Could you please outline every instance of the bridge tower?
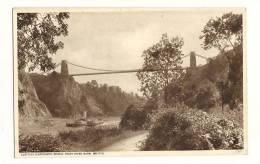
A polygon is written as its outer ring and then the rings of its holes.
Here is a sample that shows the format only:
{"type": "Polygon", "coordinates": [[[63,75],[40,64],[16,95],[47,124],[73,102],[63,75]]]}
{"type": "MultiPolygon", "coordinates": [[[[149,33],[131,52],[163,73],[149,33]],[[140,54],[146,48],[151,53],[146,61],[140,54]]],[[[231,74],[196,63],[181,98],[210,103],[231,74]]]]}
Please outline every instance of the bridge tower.
{"type": "Polygon", "coordinates": [[[61,65],[61,75],[64,76],[68,76],[69,75],[67,61],[66,60],[62,60],[61,65]]]}
{"type": "Polygon", "coordinates": [[[190,68],[196,68],[196,55],[194,51],[190,52],[190,68]]]}

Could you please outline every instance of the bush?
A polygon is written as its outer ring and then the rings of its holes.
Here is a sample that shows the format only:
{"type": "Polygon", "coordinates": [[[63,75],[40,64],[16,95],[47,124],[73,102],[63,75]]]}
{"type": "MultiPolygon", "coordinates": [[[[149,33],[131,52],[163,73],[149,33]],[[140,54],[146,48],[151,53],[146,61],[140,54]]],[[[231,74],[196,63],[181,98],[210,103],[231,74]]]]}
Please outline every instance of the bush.
{"type": "Polygon", "coordinates": [[[19,152],[58,152],[63,150],[63,145],[60,139],[56,137],[49,135],[20,135],[19,138],[19,152]]]}
{"type": "Polygon", "coordinates": [[[166,109],[157,113],[153,119],[153,124],[148,137],[144,142],[141,147],[142,150],[202,150],[225,149],[243,149],[243,130],[237,125],[232,121],[222,118],[218,118],[214,115],[210,115],[203,111],[187,109],[188,110],[166,109]]]}
{"type": "Polygon", "coordinates": [[[107,137],[110,137],[119,135],[121,132],[121,130],[116,127],[108,127],[104,128],[100,127],[101,128],[94,128],[88,127],[83,130],[74,131],[60,132],[59,135],[62,141],[67,142],[65,141],[74,142],[78,142],[83,143],[88,146],[98,143],[103,139],[107,137]]]}
{"type": "Polygon", "coordinates": [[[121,118],[120,125],[119,123],[120,128],[125,129],[135,130],[139,130],[144,128],[144,125],[147,119],[147,113],[142,109],[134,107],[136,106],[130,105],[126,110],[122,116],[121,118]]]}
{"type": "Polygon", "coordinates": [[[197,94],[196,96],[197,108],[202,109],[207,109],[213,107],[215,105],[215,101],[213,97],[213,92],[210,87],[206,87],[208,88],[203,88],[199,89],[197,94]]]}

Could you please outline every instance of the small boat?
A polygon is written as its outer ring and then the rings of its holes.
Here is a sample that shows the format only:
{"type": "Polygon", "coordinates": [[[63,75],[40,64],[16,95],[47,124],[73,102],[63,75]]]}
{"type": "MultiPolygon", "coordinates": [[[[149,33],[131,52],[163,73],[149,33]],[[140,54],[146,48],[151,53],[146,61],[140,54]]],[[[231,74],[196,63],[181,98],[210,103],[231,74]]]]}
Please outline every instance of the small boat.
{"type": "Polygon", "coordinates": [[[76,122],[70,123],[66,123],[66,126],[69,127],[76,127],[87,126],[92,127],[105,123],[102,121],[95,120],[97,121],[93,120],[85,120],[81,119],[79,120],[74,121],[76,122]]]}
{"type": "Polygon", "coordinates": [[[87,126],[86,121],[78,120],[72,123],[66,123],[66,126],[69,127],[76,127],[87,126]]]}

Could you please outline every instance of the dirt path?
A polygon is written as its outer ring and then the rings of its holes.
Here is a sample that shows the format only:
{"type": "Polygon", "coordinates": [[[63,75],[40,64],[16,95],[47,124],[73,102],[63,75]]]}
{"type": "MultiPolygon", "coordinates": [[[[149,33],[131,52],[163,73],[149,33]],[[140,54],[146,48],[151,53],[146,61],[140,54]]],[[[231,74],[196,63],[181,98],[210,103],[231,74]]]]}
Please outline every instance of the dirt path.
{"type": "Polygon", "coordinates": [[[117,142],[105,147],[99,151],[136,151],[138,150],[138,146],[139,146],[141,142],[145,140],[148,134],[148,132],[146,131],[142,131],[144,132],[139,133],[141,132],[138,133],[134,136],[120,140],[117,142]]]}

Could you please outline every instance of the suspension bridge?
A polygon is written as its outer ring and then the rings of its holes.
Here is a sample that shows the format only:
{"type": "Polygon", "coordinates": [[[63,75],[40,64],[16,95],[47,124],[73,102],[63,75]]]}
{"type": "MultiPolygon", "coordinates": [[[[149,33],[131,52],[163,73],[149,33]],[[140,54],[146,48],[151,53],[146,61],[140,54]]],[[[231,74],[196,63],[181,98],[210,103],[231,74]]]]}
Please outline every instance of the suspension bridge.
{"type": "MultiPolygon", "coordinates": [[[[105,69],[89,67],[80,65],[70,62],[66,60],[62,60],[62,62],[57,64],[56,67],[56,68],[60,66],[61,66],[61,75],[68,76],[88,76],[92,75],[111,74],[115,74],[139,72],[152,72],[159,71],[163,71],[166,69],[159,68],[141,69],[120,70],[105,69]],[[69,74],[68,65],[69,64],[76,67],[82,68],[88,70],[94,71],[96,72],[83,73],[73,74],[69,74]]],[[[199,57],[206,60],[208,63],[209,59],[209,58],[203,56],[195,53],[196,52],[192,52],[188,54],[183,56],[182,59],[188,57],[190,57],[190,66],[188,67],[179,67],[168,69],[166,70],[181,70],[192,69],[196,67],[196,57],[199,57]]]]}

